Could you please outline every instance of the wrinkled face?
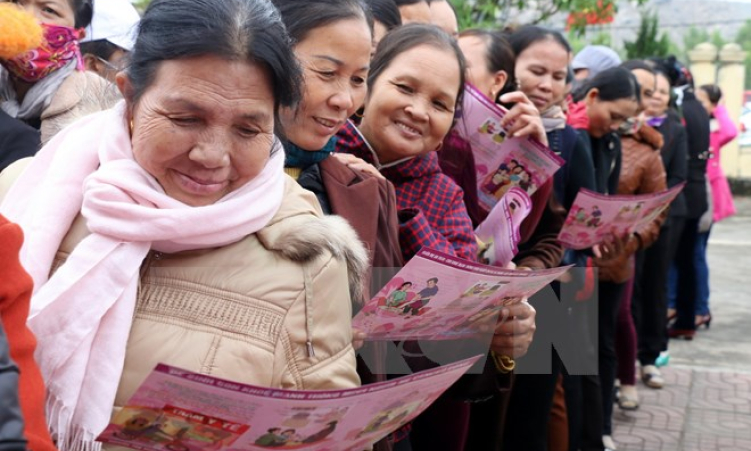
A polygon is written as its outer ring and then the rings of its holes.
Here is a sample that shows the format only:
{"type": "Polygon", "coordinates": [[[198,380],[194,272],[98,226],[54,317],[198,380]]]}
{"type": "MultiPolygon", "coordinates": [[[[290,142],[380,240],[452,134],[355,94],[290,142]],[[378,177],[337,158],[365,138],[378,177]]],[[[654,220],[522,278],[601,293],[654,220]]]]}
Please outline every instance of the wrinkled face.
{"type": "Polygon", "coordinates": [[[69,0],[9,0],[19,5],[28,12],[35,16],[40,23],[44,23],[61,26],[74,27],[75,23],[75,15],[71,4],[69,0]]]}
{"type": "Polygon", "coordinates": [[[515,66],[515,75],[521,89],[535,105],[541,113],[561,101],[565,94],[567,69],[571,55],[566,49],[553,39],[546,39],[532,43],[518,55],[515,66]]]}
{"type": "Polygon", "coordinates": [[[344,123],[363,103],[366,93],[366,81],[368,73],[372,48],[372,38],[370,30],[364,19],[346,19],[311,30],[303,40],[296,45],[294,51],[303,69],[305,87],[302,103],[295,109],[284,108],[281,112],[281,121],[288,139],[301,148],[312,151],[318,151],[336,134],[344,123]]]}
{"type": "Polygon", "coordinates": [[[506,72],[495,73],[491,72],[488,67],[488,46],[485,39],[477,36],[465,36],[458,39],[459,46],[465,57],[467,68],[467,81],[477,88],[481,92],[489,98],[493,100],[503,87],[507,78],[506,72]]]}
{"type": "Polygon", "coordinates": [[[599,138],[610,132],[616,131],[625,120],[636,115],[638,111],[639,105],[635,98],[626,98],[610,101],[604,101],[599,98],[597,89],[591,89],[586,97],[587,112],[590,120],[589,133],[592,137],[599,138]]]}
{"type": "Polygon", "coordinates": [[[642,69],[636,69],[632,71],[640,86],[641,102],[640,109],[646,109],[656,89],[656,78],[654,74],[642,69]]]}
{"type": "Polygon", "coordinates": [[[430,23],[437,26],[451,36],[456,38],[458,34],[458,27],[457,18],[451,6],[448,2],[450,0],[439,1],[437,0],[430,3],[429,8],[431,16],[430,23]]]}
{"type": "Polygon", "coordinates": [[[667,111],[670,99],[670,82],[663,74],[657,74],[656,79],[656,87],[653,96],[648,100],[647,104],[646,113],[651,116],[662,116],[667,111]]]}
{"type": "Polygon", "coordinates": [[[379,76],[375,81],[366,101],[365,111],[360,130],[378,154],[381,163],[392,162],[403,158],[421,156],[437,149],[452,125],[456,100],[460,87],[460,66],[454,53],[446,49],[439,49],[429,45],[419,45],[399,54],[379,76]]]}
{"type": "Polygon", "coordinates": [[[118,85],[126,99],[129,115],[132,120],[132,143],[135,160],[157,180],[167,195],[190,206],[203,206],[215,203],[229,193],[245,185],[261,172],[269,159],[274,137],[274,101],[270,77],[262,67],[244,62],[227,60],[214,56],[203,56],[162,62],[157,69],[154,80],[134,105],[132,101],[132,90],[124,73],[118,74],[118,85]]]}
{"type": "Polygon", "coordinates": [[[403,26],[412,23],[420,23],[427,24],[431,23],[431,16],[430,7],[426,1],[422,1],[412,4],[398,6],[403,26]]]}

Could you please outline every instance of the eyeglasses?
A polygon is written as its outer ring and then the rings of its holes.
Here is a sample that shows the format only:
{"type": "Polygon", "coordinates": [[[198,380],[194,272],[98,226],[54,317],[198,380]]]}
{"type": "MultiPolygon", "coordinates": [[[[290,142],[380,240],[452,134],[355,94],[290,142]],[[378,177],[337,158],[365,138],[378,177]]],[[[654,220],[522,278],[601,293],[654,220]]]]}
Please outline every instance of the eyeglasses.
{"type": "Polygon", "coordinates": [[[107,60],[97,56],[94,57],[104,64],[107,68],[108,69],[112,71],[118,72],[122,70],[122,67],[118,67],[121,65],[117,65],[113,64],[107,60]]]}

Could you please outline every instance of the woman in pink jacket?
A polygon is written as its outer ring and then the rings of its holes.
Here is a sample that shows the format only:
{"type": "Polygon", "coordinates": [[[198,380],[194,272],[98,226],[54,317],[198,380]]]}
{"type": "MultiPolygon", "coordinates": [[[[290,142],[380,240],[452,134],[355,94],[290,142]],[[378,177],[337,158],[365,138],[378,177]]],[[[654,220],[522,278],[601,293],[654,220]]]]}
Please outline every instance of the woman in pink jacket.
{"type": "MultiPolygon", "coordinates": [[[[711,195],[712,222],[717,222],[736,213],[731,191],[727,180],[722,170],[720,159],[720,151],[722,147],[734,139],[738,132],[724,105],[721,105],[722,91],[717,85],[703,85],[696,92],[697,97],[707,111],[711,118],[710,127],[710,153],[707,164],[707,179],[710,185],[711,195]]],[[[709,270],[706,257],[706,252],[710,229],[700,233],[695,256],[697,268],[697,275],[698,293],[696,309],[696,322],[697,328],[703,325],[709,327],[711,319],[708,303],[709,299],[709,270]]]]}

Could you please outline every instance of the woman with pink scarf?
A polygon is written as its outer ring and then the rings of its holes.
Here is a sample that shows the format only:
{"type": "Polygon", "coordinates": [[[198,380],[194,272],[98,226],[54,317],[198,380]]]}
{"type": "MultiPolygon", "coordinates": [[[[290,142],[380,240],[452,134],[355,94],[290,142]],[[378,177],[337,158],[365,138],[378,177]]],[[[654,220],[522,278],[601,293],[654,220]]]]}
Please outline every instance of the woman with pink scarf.
{"type": "Polygon", "coordinates": [[[322,215],[316,198],[283,173],[284,152],[274,133],[278,108],[294,106],[300,97],[300,75],[285,28],[268,0],[153,0],[143,17],[130,66],[116,77],[125,100],[112,109],[86,117],[62,131],[32,159],[12,165],[0,179],[1,213],[21,226],[26,237],[20,260],[35,282],[28,324],[38,339],[37,359],[48,390],[46,402],[53,439],[60,450],[99,450],[96,438],[158,362],[242,383],[281,388],[310,390],[354,387],[359,384],[352,345],[351,298],[357,296],[367,255],[352,229],[339,217],[322,215]]]}

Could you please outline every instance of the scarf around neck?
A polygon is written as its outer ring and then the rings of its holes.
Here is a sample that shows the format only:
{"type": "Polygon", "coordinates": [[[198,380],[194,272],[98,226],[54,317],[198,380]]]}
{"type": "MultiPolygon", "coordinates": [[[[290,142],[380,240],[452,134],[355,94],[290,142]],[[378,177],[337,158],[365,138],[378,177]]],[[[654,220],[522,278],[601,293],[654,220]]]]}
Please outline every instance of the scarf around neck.
{"type": "Polygon", "coordinates": [[[336,148],[337,139],[334,135],[321,150],[315,151],[306,150],[289,141],[284,142],[285,160],[285,167],[305,169],[310,166],[326,159],[336,148]]]}
{"type": "Polygon", "coordinates": [[[554,106],[541,113],[541,117],[546,134],[556,130],[565,128],[566,124],[566,116],[560,106],[554,106]]]}
{"type": "Polygon", "coordinates": [[[36,357],[47,386],[47,408],[49,425],[61,451],[97,451],[101,446],[95,439],[108,423],[124,364],[126,345],[135,308],[140,266],[151,249],[168,253],[222,246],[236,242],[266,226],[280,207],[284,191],[283,154],[278,141],[266,166],[256,178],[212,205],[193,208],[166,195],[154,178],[134,161],[125,117],[125,105],[122,100],[115,108],[86,117],[61,132],[39,152],[13,186],[0,207],[0,211],[23,228],[26,238],[20,260],[34,280],[29,326],[36,335],[38,342],[36,357]],[[90,234],[79,243],[53,276],[49,275],[57,250],[79,212],[85,217],[90,234]]]}
{"type": "Polygon", "coordinates": [[[24,97],[23,101],[19,103],[18,98],[10,78],[10,74],[4,67],[0,67],[0,107],[10,116],[23,120],[28,120],[40,118],[45,109],[50,105],[54,96],[62,84],[76,69],[77,62],[71,61],[66,65],[33,84],[24,97]]]}

